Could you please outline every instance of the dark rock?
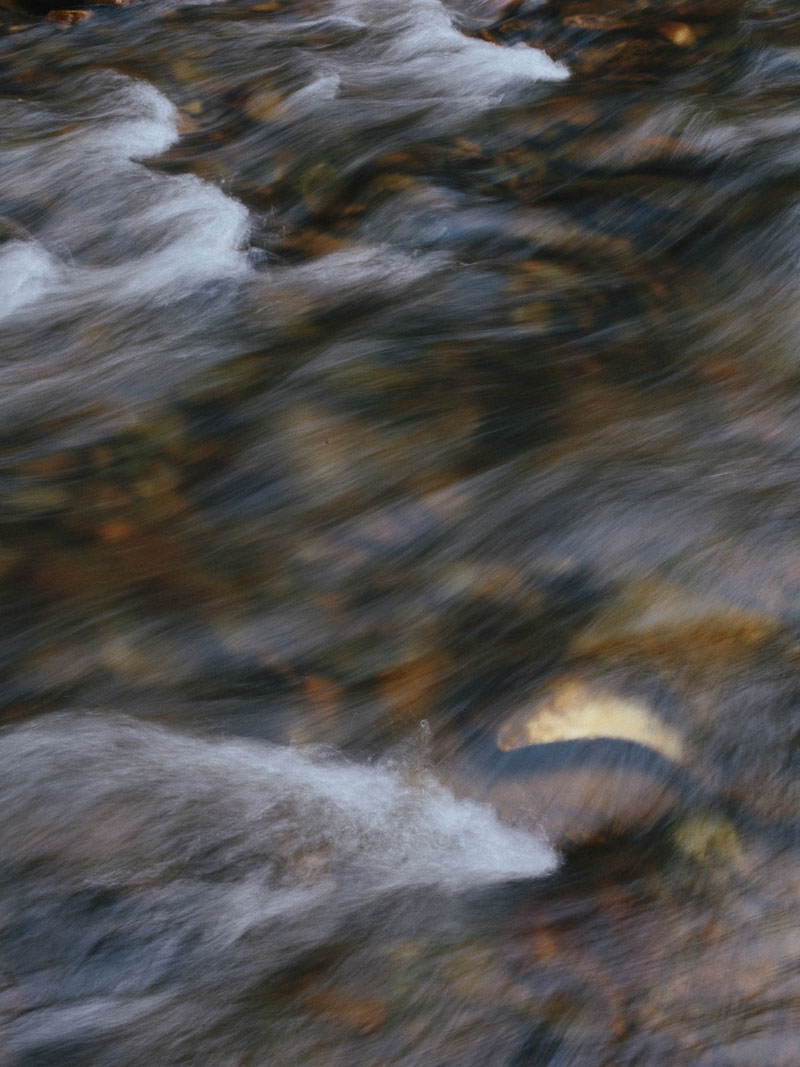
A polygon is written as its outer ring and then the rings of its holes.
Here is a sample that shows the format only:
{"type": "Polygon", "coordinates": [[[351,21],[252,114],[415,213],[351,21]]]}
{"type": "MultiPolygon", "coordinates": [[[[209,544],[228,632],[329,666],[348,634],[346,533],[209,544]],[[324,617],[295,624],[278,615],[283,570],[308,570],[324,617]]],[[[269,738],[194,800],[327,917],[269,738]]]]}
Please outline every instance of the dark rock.
{"type": "Polygon", "coordinates": [[[22,226],[11,219],[0,216],[0,245],[4,244],[11,241],[24,241],[32,239],[32,235],[22,226]]]}

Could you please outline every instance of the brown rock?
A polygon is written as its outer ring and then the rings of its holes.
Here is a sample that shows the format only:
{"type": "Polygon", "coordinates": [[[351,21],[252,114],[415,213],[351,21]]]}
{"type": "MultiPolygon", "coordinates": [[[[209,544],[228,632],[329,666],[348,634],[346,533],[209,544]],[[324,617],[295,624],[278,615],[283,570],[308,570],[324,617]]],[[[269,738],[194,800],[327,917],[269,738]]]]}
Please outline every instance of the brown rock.
{"type": "Polygon", "coordinates": [[[659,33],[678,47],[691,47],[697,43],[697,39],[695,33],[687,23],[670,21],[662,24],[658,27],[659,33]]]}
{"type": "Polygon", "coordinates": [[[319,1015],[348,1029],[364,1035],[372,1034],[382,1029],[386,1022],[388,1012],[386,1002],[382,997],[327,988],[315,991],[306,997],[306,1004],[319,1015]]]}
{"type": "Polygon", "coordinates": [[[708,663],[710,658],[738,660],[748,650],[752,651],[777,636],[781,629],[780,620],[730,599],[713,596],[656,576],[634,582],[584,629],[575,634],[570,650],[574,656],[611,659],[631,655],[656,662],[663,667],[673,663],[683,666],[708,663]]]}
{"type": "Polygon", "coordinates": [[[246,100],[243,108],[246,115],[255,122],[267,122],[281,117],[281,110],[285,94],[268,86],[257,90],[250,94],[246,100]]]}
{"type": "Polygon", "coordinates": [[[130,523],[120,519],[115,520],[111,520],[101,525],[98,532],[102,539],[108,541],[119,541],[126,540],[134,536],[136,532],[136,528],[130,523]]]}
{"type": "Polygon", "coordinates": [[[635,21],[608,15],[586,13],[568,16],[563,19],[563,25],[572,28],[603,32],[626,29],[636,25],[635,21]]]}
{"type": "Polygon", "coordinates": [[[406,721],[417,721],[435,716],[439,697],[445,681],[452,671],[452,663],[443,652],[433,650],[429,653],[410,657],[395,667],[383,673],[380,679],[381,694],[394,718],[406,721]]]}
{"type": "Polygon", "coordinates": [[[92,17],[92,13],[84,9],[59,9],[49,11],[46,16],[47,21],[52,22],[64,28],[69,27],[88,20],[92,17]]]}

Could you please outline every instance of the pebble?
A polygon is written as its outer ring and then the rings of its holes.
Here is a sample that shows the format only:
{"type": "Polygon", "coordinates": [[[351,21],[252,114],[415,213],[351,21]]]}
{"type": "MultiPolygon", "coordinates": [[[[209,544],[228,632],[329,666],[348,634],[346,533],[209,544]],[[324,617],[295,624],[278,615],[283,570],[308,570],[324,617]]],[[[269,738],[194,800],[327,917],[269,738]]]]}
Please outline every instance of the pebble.
{"type": "Polygon", "coordinates": [[[662,24],[658,27],[659,33],[678,47],[691,47],[697,43],[697,39],[695,33],[688,24],[680,22],[667,22],[662,24]]]}

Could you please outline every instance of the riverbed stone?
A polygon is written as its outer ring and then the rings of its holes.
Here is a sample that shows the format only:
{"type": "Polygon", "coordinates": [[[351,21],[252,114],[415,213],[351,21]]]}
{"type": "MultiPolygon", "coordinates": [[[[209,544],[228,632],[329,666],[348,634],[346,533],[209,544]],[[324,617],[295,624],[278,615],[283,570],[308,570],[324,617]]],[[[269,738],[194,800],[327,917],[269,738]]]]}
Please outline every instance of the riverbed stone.
{"type": "Polygon", "coordinates": [[[512,824],[542,831],[556,848],[567,850],[630,835],[644,834],[680,807],[680,791],[673,783],[645,770],[633,769],[621,763],[607,767],[590,765],[535,771],[525,778],[501,778],[489,789],[488,798],[503,819],[512,824]]]}
{"type": "Polygon", "coordinates": [[[92,14],[89,10],[83,9],[56,9],[48,12],[46,17],[48,21],[56,24],[63,28],[70,27],[89,20],[92,18],[92,14]]]}

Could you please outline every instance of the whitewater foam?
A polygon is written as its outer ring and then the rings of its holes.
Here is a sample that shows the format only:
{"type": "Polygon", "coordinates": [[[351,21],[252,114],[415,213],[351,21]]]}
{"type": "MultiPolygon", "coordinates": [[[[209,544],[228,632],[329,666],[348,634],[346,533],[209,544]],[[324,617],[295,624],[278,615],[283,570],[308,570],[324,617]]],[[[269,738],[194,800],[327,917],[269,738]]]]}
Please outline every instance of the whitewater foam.
{"type": "Polygon", "coordinates": [[[339,96],[352,98],[369,112],[369,100],[400,109],[408,105],[435,102],[440,113],[436,121],[494,105],[513,84],[563,80],[570,75],[567,68],[538,49],[522,44],[506,47],[462,34],[440,0],[410,0],[402,5],[393,0],[339,0],[337,10],[341,15],[363,23],[369,32],[353,44],[326,56],[327,77],[337,74],[340,80],[339,96]]]}
{"type": "Polygon", "coordinates": [[[356,875],[359,886],[370,889],[431,883],[458,886],[540,876],[555,867],[556,855],[541,837],[503,825],[489,806],[454,796],[427,773],[406,777],[399,768],[349,762],[326,753],[238,740],[214,740],[191,736],[131,720],[97,716],[55,716],[6,732],[0,743],[0,848],[7,862],[52,862],[65,871],[99,880],[152,880],[179,866],[185,876],[236,871],[236,881],[254,877],[263,890],[280,891],[356,875]]]}
{"type": "MultiPolygon", "coordinates": [[[[251,270],[244,248],[249,227],[248,209],[213,185],[193,176],[159,176],[136,161],[165,151],[178,138],[177,111],[167,97],[149,84],[107,71],[86,76],[77,87],[77,114],[39,114],[40,136],[8,150],[0,187],[10,194],[21,185],[46,202],[49,189],[61,189],[59,215],[50,223],[43,244],[15,245],[0,258],[0,283],[5,282],[0,317],[35,311],[37,316],[62,314],[114,302],[149,301],[169,302],[211,280],[243,277],[251,270]]],[[[24,127],[26,115],[16,114],[16,124],[24,127]]]]}
{"type": "Polygon", "coordinates": [[[46,250],[34,241],[11,241],[0,250],[0,319],[9,316],[29,304],[38,301],[47,290],[57,284],[60,276],[59,266],[46,250]]]}

